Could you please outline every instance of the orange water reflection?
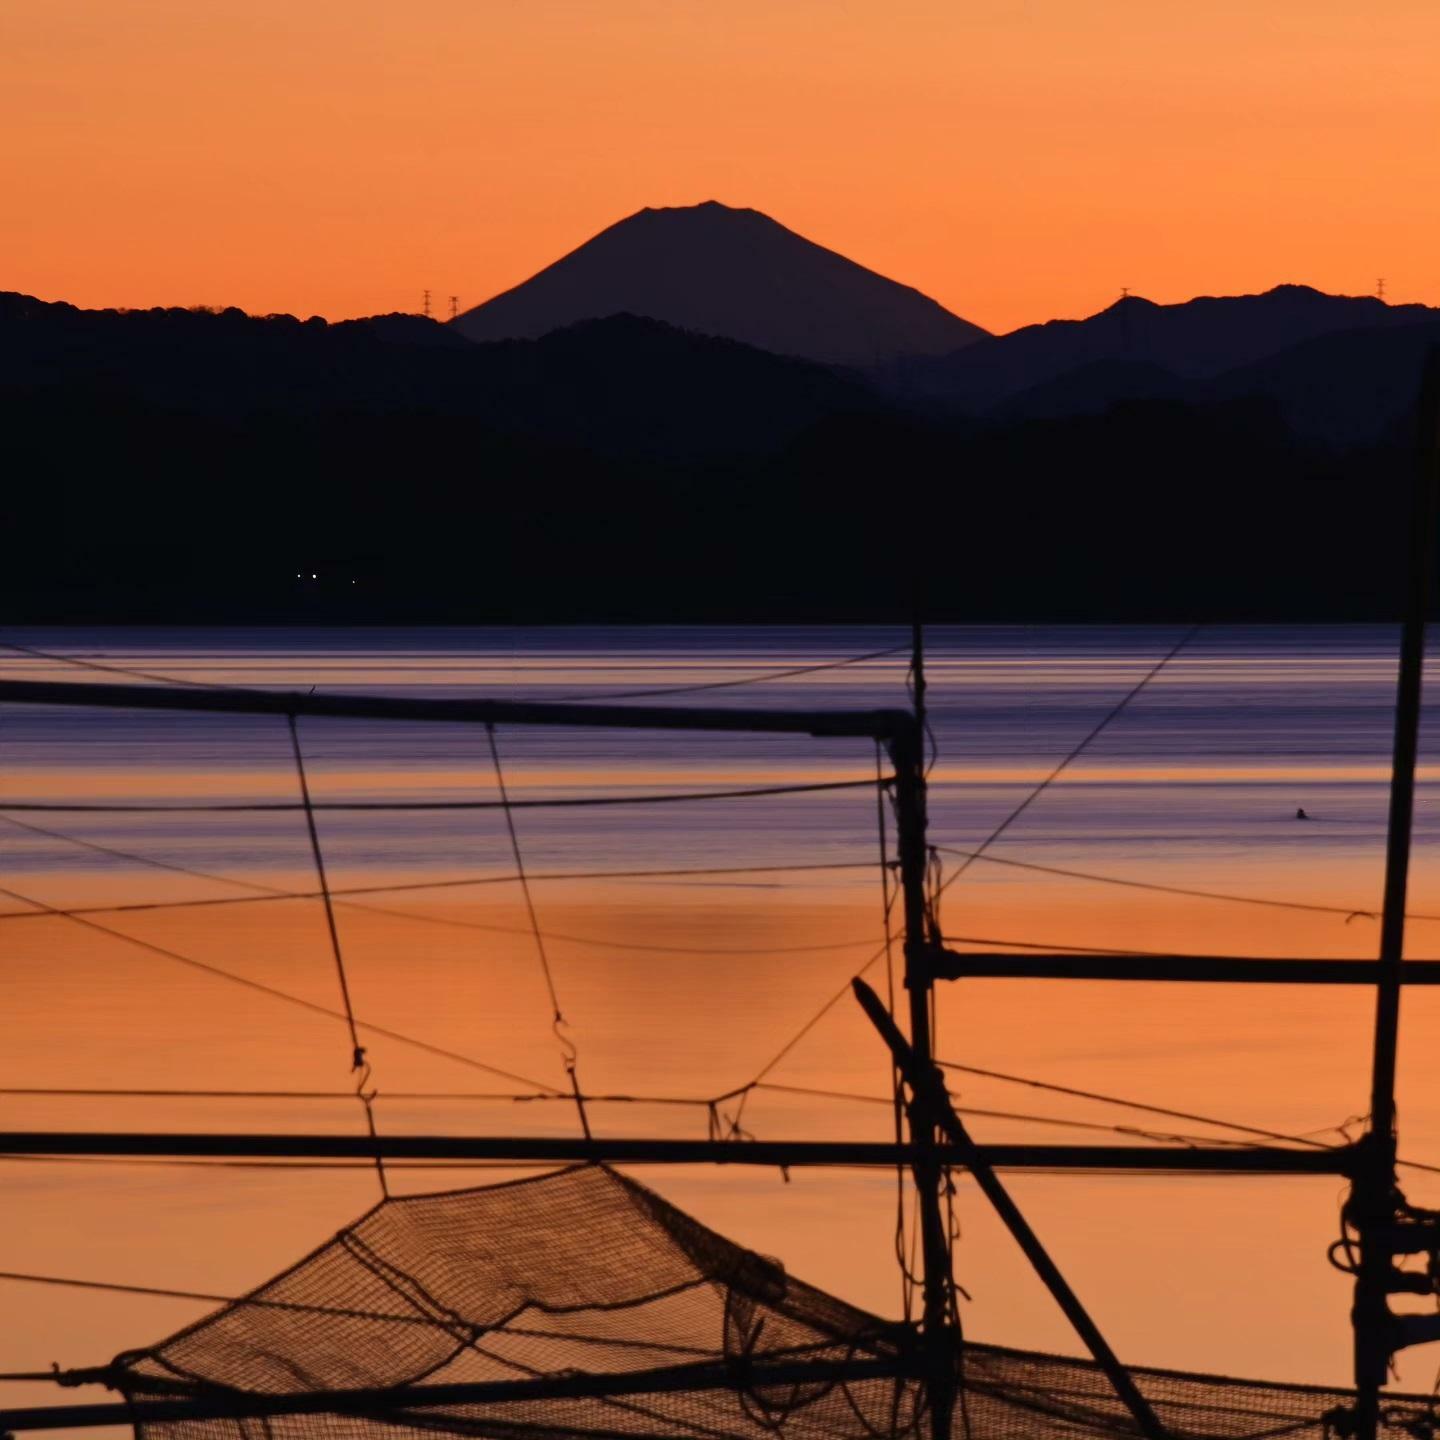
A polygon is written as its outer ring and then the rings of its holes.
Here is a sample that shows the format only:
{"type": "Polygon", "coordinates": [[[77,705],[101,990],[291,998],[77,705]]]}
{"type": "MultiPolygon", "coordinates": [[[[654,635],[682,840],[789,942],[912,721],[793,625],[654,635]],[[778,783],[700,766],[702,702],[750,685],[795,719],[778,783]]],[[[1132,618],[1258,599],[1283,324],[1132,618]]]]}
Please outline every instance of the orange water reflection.
{"type": "MultiPolygon", "coordinates": [[[[317,902],[260,897],[253,886],[314,887],[298,816],[199,820],[30,815],[48,828],[225,876],[220,882],[114,861],[27,833],[6,833],[0,885],[46,904],[104,906],[224,897],[235,904],[93,915],[111,934],[48,916],[4,921],[5,1086],[320,1091],[306,1101],[0,1096],[13,1126],[359,1131],[344,1025],[122,940],[125,934],[333,1010],[339,995],[317,902]]],[[[1370,957],[1376,946],[1384,760],[1371,737],[1337,758],[1263,752],[1263,738],[1178,746],[1137,722],[1136,731],[1075,771],[994,854],[1002,859],[1342,909],[1308,912],[1188,898],[981,862],[944,895],[942,922],[955,943],[1005,940],[1210,953],[1370,957]],[[1322,818],[1308,829],[1291,819],[1298,796],[1322,818]]],[[[881,945],[880,881],[873,867],[797,874],[536,881],[535,900],[586,1090],[596,1094],[706,1098],[748,1081],[881,945]]],[[[1014,1192],[1122,1354],[1139,1362],[1333,1383],[1348,1373],[1348,1283],[1323,1261],[1336,1230],[1337,1180],[1013,1175],[1014,1192]]],[[[970,1064],[1280,1130],[1323,1134],[1365,1107],[1370,1003],[1362,991],[971,981],[947,987],[939,1000],[939,1054],[970,1064]]],[[[370,1035],[380,1128],[393,1133],[578,1134],[569,1102],[507,1097],[565,1083],[521,897],[504,884],[351,896],[337,910],[357,1013],[507,1074],[497,1074],[370,1035]]],[[[374,1201],[376,1180],[366,1165],[338,1170],[85,1165],[0,1161],[9,1225],[0,1267],[232,1293],[277,1270],[374,1201]]],[[[705,1221],[857,1303],[893,1314],[900,1293],[892,1256],[893,1176],[840,1171],[778,1173],[741,1168],[642,1170],[642,1177],[705,1221]]],[[[663,823],[526,816],[520,828],[537,871],[713,866],[792,858],[858,865],[874,857],[874,797],[841,795],[763,811],[671,806],[663,823]]],[[[8,798],[293,796],[280,735],[256,732],[242,756],[217,744],[209,760],[153,744],[140,764],[33,737],[36,760],[4,776],[8,798]]],[[[744,1127],[760,1137],[886,1137],[886,1106],[799,1093],[820,1088],[883,1101],[887,1076],[880,1045],[846,997],[791,1051],[745,1106],[744,1127]]],[[[866,774],[868,752],[631,750],[529,752],[505,733],[514,792],[788,783],[866,774]]],[[[498,815],[457,821],[321,818],[337,885],[423,884],[468,876],[502,880],[512,866],[498,815]]],[[[8,1367],[88,1363],[177,1327],[203,1306],[16,1286],[3,1328],[8,1367]]],[[[965,851],[1055,758],[1049,731],[1018,752],[966,740],[971,713],[997,693],[958,691],[935,777],[935,840],[965,851]]],[[[971,1334],[1003,1343],[1074,1350],[1072,1337],[969,1185],[961,1182],[959,1265],[971,1334]]],[[[1049,1117],[1051,1124],[975,1115],[978,1138],[1072,1141],[1218,1133],[957,1074],[963,1106],[1049,1117]],[[1125,1137],[1068,1129],[1062,1121],[1130,1125],[1125,1137]]],[[[489,798],[486,767],[393,745],[384,764],[345,751],[342,731],[312,731],[316,794],[489,798]]],[[[1440,1157],[1439,998],[1420,991],[1406,997],[1401,1082],[1403,1151],[1421,1159],[1440,1157]]],[[[706,1111],[628,1101],[593,1105],[599,1134],[704,1135],[706,1111]]],[[[396,1190],[453,1187],[493,1172],[393,1167],[396,1190]]],[[[1440,916],[1440,861],[1423,845],[1415,869],[1415,909],[1440,916]]],[[[1440,920],[1412,926],[1410,954],[1440,956],[1440,920]]],[[[1099,693],[1132,675],[1130,650],[1106,658],[1099,693]]],[[[1027,671],[992,654],[981,669],[1020,689],[1027,671]]],[[[1430,1355],[1403,1356],[1405,1384],[1428,1383],[1430,1355]]],[[[1413,1199],[1440,1203],[1440,1177],[1412,1176],[1413,1199]]],[[[1171,692],[1215,684],[1212,655],[1171,692]]],[[[1226,670],[1226,685],[1268,675],[1268,662],[1226,670]]],[[[1054,695],[1070,669],[1032,665],[1054,695]]],[[[1384,685],[1380,662],[1367,663],[1355,684],[1384,685]]],[[[1351,685],[1339,660],[1315,684],[1351,685]]],[[[1422,829],[1436,811],[1422,791],[1422,829]]]]}

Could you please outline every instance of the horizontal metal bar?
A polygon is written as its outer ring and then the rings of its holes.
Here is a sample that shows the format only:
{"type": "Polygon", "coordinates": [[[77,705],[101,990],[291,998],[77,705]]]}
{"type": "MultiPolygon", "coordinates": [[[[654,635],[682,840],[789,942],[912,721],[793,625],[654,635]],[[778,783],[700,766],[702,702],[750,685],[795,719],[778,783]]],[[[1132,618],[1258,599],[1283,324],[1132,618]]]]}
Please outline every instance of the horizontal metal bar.
{"type": "Polygon", "coordinates": [[[261,690],[246,688],[0,680],[0,703],[243,714],[294,715],[433,722],[602,727],[606,728],[783,733],[836,737],[889,738],[914,725],[913,715],[901,710],[830,711],[532,702],[474,699],[425,698],[261,690]]]}
{"type": "MultiPolygon", "coordinates": [[[[911,1145],[883,1142],[673,1140],[669,1139],[454,1136],[368,1136],[328,1134],[77,1132],[0,1132],[0,1155],[83,1155],[236,1158],[277,1157],[318,1159],[465,1160],[534,1163],[696,1164],[705,1163],[795,1167],[808,1166],[892,1167],[915,1159],[911,1145]]],[[[1085,1169],[1131,1171],[1208,1171],[1216,1173],[1349,1174],[1352,1150],[1347,1146],[1299,1150],[1279,1147],[1190,1147],[1000,1143],[977,1147],[992,1167],[1013,1169],[1085,1169]]],[[[963,1168],[958,1158],[941,1145],[941,1162],[963,1168]]]]}
{"type": "Polygon", "coordinates": [[[745,1365],[696,1364],[607,1374],[568,1374],[519,1380],[265,1394],[230,1392],[166,1398],[136,1398],[133,1402],[46,1406],[0,1410],[0,1433],[69,1428],[307,1414],[393,1416],[408,1410],[499,1404],[547,1399],[747,1389],[762,1385],[791,1386],[908,1374],[902,1359],[881,1360],[819,1361],[745,1365]]]}
{"type": "MultiPolygon", "coordinates": [[[[932,953],[932,976],[939,980],[975,979],[1048,979],[1204,983],[1375,985],[1379,977],[1379,963],[1373,960],[1293,958],[1260,958],[1194,955],[1154,956],[1100,955],[1064,953],[963,953],[946,950],[932,953]]],[[[1404,962],[1402,981],[1407,984],[1440,985],[1440,960],[1412,960],[1404,962]]]]}

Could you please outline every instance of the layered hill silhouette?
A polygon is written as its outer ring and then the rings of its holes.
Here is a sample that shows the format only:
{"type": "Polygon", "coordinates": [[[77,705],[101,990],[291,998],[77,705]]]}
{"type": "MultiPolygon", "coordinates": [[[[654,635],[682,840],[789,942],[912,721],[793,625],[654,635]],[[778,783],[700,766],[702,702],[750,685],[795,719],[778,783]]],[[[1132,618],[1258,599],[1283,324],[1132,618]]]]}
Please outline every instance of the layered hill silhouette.
{"type": "Polygon", "coordinates": [[[0,294],[0,432],[6,437],[6,532],[20,538],[0,572],[0,613],[14,621],[768,621],[905,619],[917,585],[936,620],[1382,619],[1397,614],[1405,504],[1413,463],[1415,390],[1440,318],[1307,293],[1216,302],[1165,308],[1145,351],[1039,366],[982,410],[868,382],[860,375],[626,314],[578,323],[535,339],[472,343],[451,327],[403,314],[342,323],[185,310],[93,311],[0,294]]]}
{"type": "Polygon", "coordinates": [[[692,332],[737,340],[768,351],[836,365],[870,367],[902,358],[948,354],[985,337],[988,332],[955,315],[915,289],[892,281],[804,238],[760,212],[709,202],[694,206],[642,210],[608,228],[522,284],[460,315],[453,327],[472,341],[535,338],[579,321],[626,313],[658,320],[692,332]]]}
{"type": "MultiPolygon", "coordinates": [[[[1131,296],[1084,320],[1055,320],[986,339],[944,357],[901,362],[881,372],[881,379],[896,391],[948,404],[971,414],[1041,415],[1089,412],[1122,399],[1209,394],[1206,382],[1215,382],[1216,393],[1266,393],[1288,387],[1282,356],[1319,339],[1367,331],[1389,331],[1440,323],[1440,310],[1420,305],[1391,306],[1374,297],[1334,296],[1303,285],[1283,285],[1261,294],[1230,297],[1200,297],[1180,304],[1162,305],[1131,296]],[[1260,364],[1275,357],[1268,370],[1260,364]]],[[[1338,360],[1348,343],[1338,338],[1331,354],[1338,360]]],[[[1357,340],[1355,353],[1374,347],[1357,340]]],[[[1401,340],[1397,353],[1414,349],[1401,340]]]]}
{"type": "Polygon", "coordinates": [[[1440,345],[1440,317],[1404,324],[1336,332],[1292,345],[1260,360],[1210,376],[1190,377],[1140,361],[1096,360],[1008,396],[984,413],[989,421],[1008,424],[1102,415],[1116,408],[1165,401],[1201,408],[1249,400],[1263,400],[1299,441],[1338,450],[1378,444],[1404,444],[1413,431],[1413,414],[1419,380],[1429,350],[1440,345]]]}
{"type": "Polygon", "coordinates": [[[481,427],[632,455],[713,457],[773,449],[829,415],[882,409],[882,400],[858,380],[817,365],[626,315],[574,325],[534,340],[476,345],[434,321],[401,314],[335,324],[286,316],[253,317],[233,309],[218,313],[177,309],[89,311],[0,292],[0,387],[89,397],[97,404],[216,416],[348,414],[457,417],[481,427]]]}

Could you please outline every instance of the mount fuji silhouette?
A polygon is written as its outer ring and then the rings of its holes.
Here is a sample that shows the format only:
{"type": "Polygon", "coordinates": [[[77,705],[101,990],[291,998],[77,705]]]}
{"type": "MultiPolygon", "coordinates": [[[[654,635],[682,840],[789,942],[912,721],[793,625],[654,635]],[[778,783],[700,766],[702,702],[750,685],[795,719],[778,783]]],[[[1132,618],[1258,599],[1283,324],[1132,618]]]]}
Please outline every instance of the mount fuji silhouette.
{"type": "Polygon", "coordinates": [[[888,279],[793,232],[762,213],[709,201],[695,206],[642,210],[610,227],[520,285],[460,315],[452,325],[471,341],[535,338],[575,322],[625,313],[657,320],[688,331],[740,341],[768,351],[834,365],[871,367],[907,358],[945,355],[987,337],[987,331],[957,316],[917,290],[888,279]]]}

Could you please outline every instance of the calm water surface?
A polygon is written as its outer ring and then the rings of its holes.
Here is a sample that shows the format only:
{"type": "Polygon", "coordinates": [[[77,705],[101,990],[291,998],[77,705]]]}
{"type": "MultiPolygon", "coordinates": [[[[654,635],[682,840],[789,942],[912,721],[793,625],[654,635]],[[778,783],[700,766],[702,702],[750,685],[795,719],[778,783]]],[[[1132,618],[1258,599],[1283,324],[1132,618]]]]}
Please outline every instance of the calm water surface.
{"type": "MultiPolygon", "coordinates": [[[[1380,891],[1395,635],[1380,628],[1204,630],[943,898],[944,929],[959,944],[1005,941],[1265,955],[1374,956],[1380,891]],[[1346,908],[1347,915],[1252,906],[1121,887],[1051,869],[1346,908]]],[[[644,1097],[712,1097],[766,1073],[739,1117],[755,1137],[886,1137],[886,1067],[879,1045],[846,996],[769,1070],[765,1067],[884,941],[875,794],[864,789],[704,803],[516,812],[557,992],[587,1092],[640,1098],[594,1105],[597,1132],[703,1136],[707,1109],[642,1101],[644,1097]],[[576,878],[581,872],[803,865],[831,868],[752,874],[576,878]]],[[[363,1120],[353,1099],[34,1096],[24,1088],[345,1092],[352,1084],[344,1024],[237,982],[237,976],[334,1010],[340,994],[319,904],[266,893],[315,888],[303,817],[293,812],[156,815],[0,812],[0,927],[7,1015],[0,1102],[13,1127],[358,1130],[363,1120]],[[62,919],[42,908],[150,906],[62,919]]],[[[336,911],[357,1014],[454,1054],[450,1059],[370,1033],[378,1125],[387,1133],[579,1133],[573,1105],[535,1096],[565,1084],[552,1013],[499,811],[324,811],[319,821],[331,885],[354,891],[336,911]]],[[[1123,1356],[1138,1362],[1333,1383],[1348,1373],[1348,1282],[1325,1265],[1341,1191],[1338,1180],[1014,1175],[1013,1190],[1123,1356]]],[[[939,998],[939,1053],[968,1064],[1325,1139],[1365,1107],[1370,998],[1355,991],[966,981],[939,998]]],[[[404,694],[582,698],[779,672],[900,644],[898,630],[14,631],[13,641],[192,681],[404,694]]],[[[1,1161],[0,1268],[232,1294],[280,1269],[375,1200],[374,1171],[43,1162],[1,1161]]],[[[930,635],[933,842],[963,853],[977,845],[1176,641],[1163,629],[937,629],[930,635]]],[[[0,708],[0,803],[291,802],[297,785],[284,724],[266,719],[0,708]]],[[[895,1312],[893,1177],[838,1171],[779,1173],[739,1167],[638,1172],[698,1217],[856,1303],[895,1312]]],[[[751,787],[874,777],[874,747],[851,740],[503,728],[496,738],[514,799],[751,787]]],[[[308,720],[300,728],[317,801],[493,800],[496,781],[484,733],[463,727],[308,720]]],[[[179,1328],[204,1305],[3,1283],[4,1369],[91,1363],[179,1328]]],[[[972,1335],[1005,1343],[1073,1351],[1066,1327],[969,1184],[961,1182],[958,1262],[972,1335]]],[[[955,1087],[983,1139],[1116,1140],[1063,1122],[1224,1134],[957,1073],[955,1087]]],[[[672,700],[730,705],[881,707],[905,703],[905,658],[899,657],[672,700]]],[[[1406,996],[1401,1081],[1402,1152],[1440,1163],[1440,1009],[1428,993],[1406,996]]],[[[1411,955],[1440,954],[1440,732],[1425,733],[1414,883],[1411,955]]],[[[490,1172],[392,1168],[392,1187],[409,1191],[481,1183],[490,1172]]],[[[100,673],[13,653],[0,660],[5,677],[99,679],[100,673]]],[[[1423,1349],[1401,1357],[1406,1386],[1429,1385],[1435,1358],[1423,1349]]],[[[1416,1201],[1440,1203],[1440,1176],[1407,1181],[1416,1201]]]]}

